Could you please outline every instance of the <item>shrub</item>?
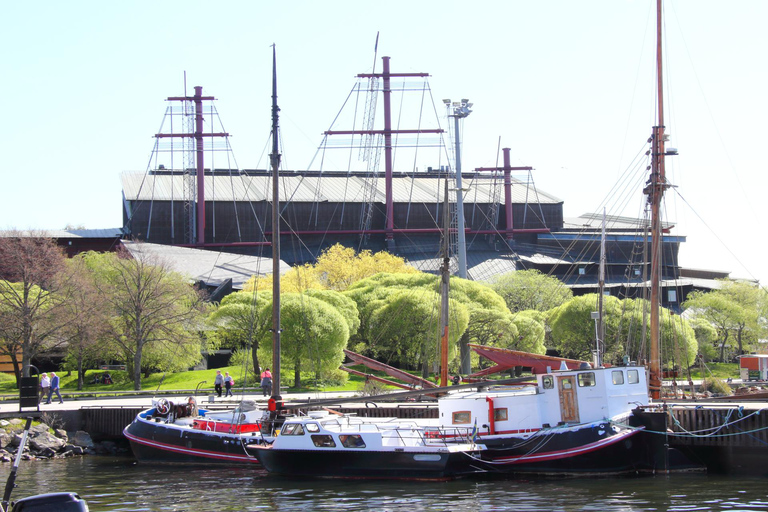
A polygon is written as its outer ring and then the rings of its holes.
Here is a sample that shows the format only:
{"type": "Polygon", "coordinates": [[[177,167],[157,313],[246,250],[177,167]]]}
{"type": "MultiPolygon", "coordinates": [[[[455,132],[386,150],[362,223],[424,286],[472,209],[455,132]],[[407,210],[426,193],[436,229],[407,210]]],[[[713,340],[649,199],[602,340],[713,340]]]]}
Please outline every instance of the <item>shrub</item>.
{"type": "Polygon", "coordinates": [[[703,379],[701,387],[702,391],[708,391],[712,393],[724,395],[730,395],[732,391],[729,385],[722,379],[714,377],[710,377],[703,379]]]}

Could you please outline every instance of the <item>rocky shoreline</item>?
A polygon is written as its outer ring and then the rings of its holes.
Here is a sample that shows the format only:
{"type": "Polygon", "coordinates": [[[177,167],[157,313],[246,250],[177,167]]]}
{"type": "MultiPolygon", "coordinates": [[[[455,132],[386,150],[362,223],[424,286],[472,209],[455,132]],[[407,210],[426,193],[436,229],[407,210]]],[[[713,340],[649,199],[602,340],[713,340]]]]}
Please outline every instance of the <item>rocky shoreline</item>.
{"type": "MultiPolygon", "coordinates": [[[[94,442],[89,434],[83,431],[66,432],[62,429],[53,428],[45,423],[41,423],[30,428],[26,444],[22,456],[22,460],[42,460],[80,456],[88,454],[111,455],[127,452],[127,449],[111,441],[94,442]]],[[[16,456],[21,443],[24,424],[24,420],[18,419],[0,420],[0,462],[12,462],[16,456]]]]}

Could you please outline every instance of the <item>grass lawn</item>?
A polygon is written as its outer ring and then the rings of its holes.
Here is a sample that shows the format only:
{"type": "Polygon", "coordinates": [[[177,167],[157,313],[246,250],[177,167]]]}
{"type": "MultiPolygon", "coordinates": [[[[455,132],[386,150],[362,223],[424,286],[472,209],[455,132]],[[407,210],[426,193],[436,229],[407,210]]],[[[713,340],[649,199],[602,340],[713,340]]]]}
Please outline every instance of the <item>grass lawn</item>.
{"type": "MultiPolygon", "coordinates": [[[[228,371],[235,381],[235,389],[243,387],[258,387],[252,376],[246,377],[242,368],[238,366],[231,366],[217,369],[197,370],[174,373],[155,373],[146,378],[142,378],[142,390],[202,390],[213,391],[215,375],[217,370],[221,370],[222,374],[228,371]]],[[[114,384],[91,384],[94,375],[100,375],[106,372],[90,370],[86,374],[85,383],[82,391],[128,391],[133,390],[133,381],[125,371],[109,371],[114,384]]],[[[326,386],[322,387],[314,385],[313,374],[302,375],[302,388],[288,388],[293,392],[332,391],[358,391],[363,389],[366,378],[350,374],[346,384],[342,386],[326,386]]],[[[77,391],[77,372],[57,371],[61,384],[61,390],[66,391],[77,391]]],[[[0,374],[0,394],[12,394],[17,392],[15,377],[11,374],[0,374]]],[[[282,383],[293,383],[293,371],[282,372],[282,383]],[[286,374],[291,374],[289,379],[286,374]]],[[[371,373],[384,375],[380,371],[371,373]]]]}
{"type": "Polygon", "coordinates": [[[714,377],[725,380],[728,378],[733,378],[735,379],[740,377],[739,363],[706,363],[704,370],[704,374],[702,375],[701,369],[698,365],[694,368],[691,368],[692,379],[700,379],[708,377],[714,377]]]}

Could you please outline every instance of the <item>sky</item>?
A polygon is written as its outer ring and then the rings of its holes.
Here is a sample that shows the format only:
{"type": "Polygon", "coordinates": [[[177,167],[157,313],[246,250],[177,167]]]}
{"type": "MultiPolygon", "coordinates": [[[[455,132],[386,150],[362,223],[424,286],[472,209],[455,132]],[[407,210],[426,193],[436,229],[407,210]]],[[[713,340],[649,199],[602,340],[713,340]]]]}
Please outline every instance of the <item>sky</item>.
{"type": "MultiPolygon", "coordinates": [[[[512,165],[531,166],[536,187],[563,200],[565,216],[573,217],[609,206],[609,213],[639,217],[644,199],[639,188],[626,203],[616,187],[651,133],[655,109],[655,1],[647,0],[432,1],[246,1],[208,2],[185,0],[114,2],[73,0],[5,3],[0,35],[2,176],[0,228],[60,229],[68,225],[110,229],[122,225],[120,173],[146,170],[168,96],[179,96],[197,84],[214,97],[240,169],[265,168],[271,97],[271,44],[276,44],[282,147],[286,168],[306,169],[359,74],[372,71],[375,40],[379,33],[377,72],[381,69],[380,56],[390,56],[392,72],[427,72],[437,110],[443,98],[470,98],[474,112],[462,122],[462,170],[497,165],[497,147],[511,147],[512,165]]],[[[763,148],[768,137],[768,30],[768,1],[669,0],[665,5],[665,125],[679,156],[668,159],[667,176],[675,188],[667,192],[666,218],[676,224],[673,233],[687,238],[679,253],[684,267],[730,271],[732,277],[754,278],[768,284],[767,237],[760,231],[768,217],[768,162],[763,148]]]]}

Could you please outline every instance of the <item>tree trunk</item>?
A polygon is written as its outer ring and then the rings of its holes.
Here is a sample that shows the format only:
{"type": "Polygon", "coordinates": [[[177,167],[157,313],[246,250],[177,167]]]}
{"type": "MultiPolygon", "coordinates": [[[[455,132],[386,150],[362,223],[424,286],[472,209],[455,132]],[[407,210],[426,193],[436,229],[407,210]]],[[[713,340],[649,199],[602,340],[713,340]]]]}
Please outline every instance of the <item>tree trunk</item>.
{"type": "Polygon", "coordinates": [[[725,362],[724,359],[724,348],[727,342],[728,338],[728,331],[726,330],[724,334],[723,339],[720,346],[719,355],[720,362],[725,362]]]}
{"type": "Polygon", "coordinates": [[[82,391],[85,378],[83,367],[83,361],[82,352],[78,354],[77,363],[77,369],[78,373],[77,386],[77,391],[82,391]]]}
{"type": "Polygon", "coordinates": [[[134,355],[134,363],[133,373],[134,385],[134,390],[141,390],[141,357],[142,359],[141,347],[137,347],[136,351],[134,355]]]}
{"type": "MultiPolygon", "coordinates": [[[[301,366],[297,363],[294,368],[294,385],[297,389],[301,387],[300,367],[301,366]]],[[[280,394],[280,390],[276,390],[272,392],[274,393],[272,394],[280,394]]]]}
{"type": "Polygon", "coordinates": [[[251,346],[252,357],[252,361],[254,369],[254,373],[256,376],[256,380],[259,384],[261,381],[261,369],[259,361],[257,352],[258,348],[258,344],[254,342],[251,346]]]}

